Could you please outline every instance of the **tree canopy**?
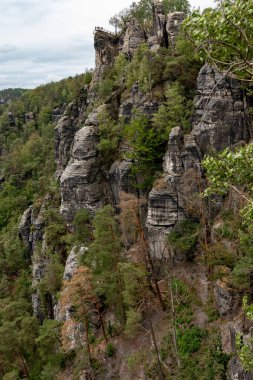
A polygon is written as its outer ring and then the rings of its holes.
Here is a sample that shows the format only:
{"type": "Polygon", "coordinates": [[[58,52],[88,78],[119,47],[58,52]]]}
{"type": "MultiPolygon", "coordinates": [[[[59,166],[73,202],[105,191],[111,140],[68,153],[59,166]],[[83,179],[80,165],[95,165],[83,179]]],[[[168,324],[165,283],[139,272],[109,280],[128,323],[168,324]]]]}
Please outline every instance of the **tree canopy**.
{"type": "Polygon", "coordinates": [[[252,32],[253,26],[253,9],[251,0],[219,0],[216,9],[208,8],[202,14],[199,10],[195,10],[191,16],[185,22],[184,27],[187,34],[191,40],[195,48],[202,54],[202,58],[221,69],[225,71],[230,75],[246,81],[253,81],[253,36],[252,32]]]}

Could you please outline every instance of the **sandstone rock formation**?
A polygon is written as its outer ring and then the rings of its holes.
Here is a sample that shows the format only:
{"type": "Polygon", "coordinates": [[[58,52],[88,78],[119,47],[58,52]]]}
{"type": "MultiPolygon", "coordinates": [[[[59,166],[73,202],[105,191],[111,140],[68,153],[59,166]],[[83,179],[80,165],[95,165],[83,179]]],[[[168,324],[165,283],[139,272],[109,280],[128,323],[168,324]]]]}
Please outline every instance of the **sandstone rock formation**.
{"type": "Polygon", "coordinates": [[[132,19],[129,21],[127,21],[126,26],[126,31],[124,35],[123,42],[122,52],[125,53],[130,59],[132,56],[134,51],[137,49],[140,44],[146,41],[146,38],[144,30],[141,27],[136,19],[132,19]]]}
{"type": "Polygon", "coordinates": [[[194,102],[195,110],[193,131],[184,137],[179,127],[174,128],[170,135],[167,152],[164,157],[164,163],[163,167],[166,175],[164,179],[164,184],[162,189],[158,189],[154,188],[149,195],[149,205],[147,223],[150,239],[150,245],[152,253],[155,257],[160,258],[162,252],[166,255],[167,250],[165,244],[166,236],[176,223],[184,218],[187,213],[184,203],[185,184],[183,180],[189,171],[193,170],[201,176],[201,161],[206,154],[217,152],[244,141],[249,141],[253,131],[252,126],[249,121],[246,100],[243,91],[237,81],[231,79],[225,78],[223,74],[216,71],[207,65],[204,65],[199,74],[197,81],[197,95],[194,102]]]}
{"type": "Polygon", "coordinates": [[[112,33],[107,31],[102,28],[96,27],[94,35],[95,60],[95,70],[93,74],[93,78],[91,86],[92,88],[101,79],[106,69],[112,65],[116,56],[118,55],[119,49],[119,38],[112,33]]]}
{"type": "Polygon", "coordinates": [[[100,166],[97,156],[97,152],[96,147],[98,143],[97,127],[92,125],[90,126],[85,126],[79,130],[75,136],[70,160],[60,179],[61,193],[62,197],[61,212],[67,222],[71,222],[76,211],[81,208],[85,208],[93,213],[102,205],[103,192],[102,189],[102,182],[100,166]]]}

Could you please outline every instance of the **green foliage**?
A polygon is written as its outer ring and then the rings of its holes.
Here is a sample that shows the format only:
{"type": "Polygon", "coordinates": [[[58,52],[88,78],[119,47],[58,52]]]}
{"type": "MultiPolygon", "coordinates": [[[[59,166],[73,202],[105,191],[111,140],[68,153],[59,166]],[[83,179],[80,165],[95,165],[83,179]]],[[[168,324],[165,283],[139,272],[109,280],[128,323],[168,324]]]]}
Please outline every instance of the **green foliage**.
{"type": "Polygon", "coordinates": [[[11,362],[15,364],[15,367],[22,368],[22,363],[20,363],[20,359],[24,361],[26,357],[31,357],[33,354],[35,346],[35,340],[38,330],[38,322],[36,318],[30,314],[30,306],[24,299],[20,299],[16,302],[9,298],[0,301],[0,335],[1,333],[0,349],[1,355],[5,363],[6,372],[12,368],[11,362]]]}
{"type": "Polygon", "coordinates": [[[89,212],[85,209],[79,209],[75,214],[73,222],[73,225],[75,229],[74,236],[75,242],[82,243],[86,243],[91,239],[91,235],[90,226],[91,218],[89,212]]]}
{"type": "Polygon", "coordinates": [[[122,275],[123,289],[124,289],[122,293],[123,299],[126,309],[126,322],[125,331],[127,335],[133,336],[137,332],[141,322],[142,318],[142,314],[140,306],[146,298],[148,293],[147,274],[142,265],[139,265],[131,263],[123,263],[120,267],[121,277],[122,275]]]}
{"type": "MultiPolygon", "coordinates": [[[[243,341],[243,335],[238,333],[236,337],[236,346],[238,355],[240,359],[242,365],[244,369],[248,371],[252,371],[253,370],[252,347],[252,337],[249,342],[245,343],[243,341]]],[[[244,295],[243,300],[243,310],[248,318],[253,321],[253,305],[248,303],[248,297],[244,295]]]]}
{"type": "Polygon", "coordinates": [[[120,283],[119,270],[118,266],[121,260],[121,252],[122,248],[121,244],[120,233],[116,219],[114,210],[109,204],[98,211],[92,223],[94,230],[94,241],[89,245],[87,254],[85,255],[84,260],[85,264],[91,268],[94,275],[94,286],[95,290],[99,296],[105,296],[106,298],[105,302],[115,311],[119,318],[122,318],[122,311],[121,307],[122,305],[120,287],[120,283]]]}
{"type": "Polygon", "coordinates": [[[189,259],[191,259],[196,249],[198,238],[198,231],[199,223],[192,220],[186,219],[181,222],[177,224],[173,231],[168,235],[168,242],[175,250],[184,255],[189,259]]]}
{"type": "Polygon", "coordinates": [[[6,103],[10,101],[14,100],[22,96],[22,94],[26,92],[27,91],[26,89],[18,88],[10,88],[6,89],[0,90],[0,101],[1,99],[6,103]]]}
{"type": "Polygon", "coordinates": [[[242,221],[242,225],[238,227],[239,248],[238,248],[240,256],[236,260],[232,274],[233,284],[241,289],[246,289],[252,286],[253,264],[253,257],[251,237],[252,232],[253,208],[252,191],[253,179],[252,174],[253,162],[252,157],[253,149],[253,145],[249,143],[246,147],[238,148],[233,151],[226,150],[219,154],[213,157],[207,157],[203,163],[207,175],[209,187],[205,190],[205,195],[218,194],[226,195],[231,188],[239,196],[245,205],[241,211],[242,221]]]}
{"type": "Polygon", "coordinates": [[[9,372],[3,376],[2,380],[19,380],[20,378],[19,373],[20,375],[20,371],[16,369],[14,370],[13,370],[10,372],[9,372]]]}
{"type": "Polygon", "coordinates": [[[252,17],[252,4],[251,0],[221,0],[215,9],[209,8],[201,14],[199,10],[195,11],[185,22],[184,27],[195,48],[202,52],[203,59],[207,59],[210,63],[241,79],[252,80],[252,67],[251,62],[253,57],[252,46],[253,42],[252,31],[253,26],[252,17]]]}
{"type": "MultiPolygon", "coordinates": [[[[138,3],[134,2],[130,5],[130,7],[123,10],[110,19],[109,23],[115,27],[116,31],[124,27],[124,22],[130,18],[136,18],[142,27],[143,27],[147,30],[151,30],[153,23],[153,0],[140,0],[138,3]]],[[[189,15],[190,9],[190,4],[188,0],[162,0],[162,4],[163,8],[165,14],[173,12],[183,12],[189,15]]]]}
{"type": "Polygon", "coordinates": [[[226,149],[215,156],[210,156],[206,157],[203,163],[209,183],[209,187],[205,192],[206,195],[215,194],[226,194],[230,187],[235,186],[233,187],[247,186],[250,191],[253,183],[253,144],[250,144],[245,147],[238,148],[233,151],[226,149]]]}
{"type": "Polygon", "coordinates": [[[148,118],[140,114],[136,114],[132,120],[129,124],[125,126],[124,134],[132,148],[128,154],[128,157],[134,161],[133,168],[133,174],[140,173],[144,173],[144,182],[142,186],[145,188],[150,186],[153,182],[153,177],[154,173],[159,167],[160,161],[164,153],[163,146],[165,143],[164,135],[159,133],[155,126],[150,125],[148,118]]]}
{"type": "Polygon", "coordinates": [[[107,357],[111,357],[115,356],[116,351],[116,347],[111,343],[108,343],[108,345],[106,347],[105,353],[107,357]]]}
{"type": "Polygon", "coordinates": [[[118,146],[121,138],[122,132],[122,127],[118,121],[118,123],[110,116],[108,112],[105,111],[100,113],[99,118],[99,133],[100,141],[98,145],[97,144],[97,148],[101,153],[101,158],[104,163],[108,165],[112,163],[116,159],[118,146]]]}
{"type": "Polygon", "coordinates": [[[186,15],[190,13],[190,4],[188,0],[163,0],[162,2],[164,11],[165,13],[166,14],[174,12],[184,12],[186,15]]]}
{"type": "Polygon", "coordinates": [[[164,134],[164,140],[168,138],[170,132],[174,127],[179,126],[185,131],[189,131],[190,127],[190,119],[192,115],[193,110],[192,101],[186,99],[186,97],[182,95],[182,90],[178,82],[173,83],[175,84],[168,85],[165,92],[166,100],[164,104],[159,108],[158,112],[153,115],[152,121],[161,134],[164,134]]]}
{"type": "Polygon", "coordinates": [[[36,341],[38,357],[39,357],[38,361],[42,369],[40,376],[40,380],[54,380],[56,375],[65,365],[65,360],[66,356],[61,349],[60,332],[62,324],[61,322],[53,320],[45,320],[39,329],[39,333],[36,341]]]}
{"type": "Polygon", "coordinates": [[[64,222],[58,211],[59,203],[59,195],[58,188],[54,179],[54,145],[53,141],[55,124],[52,123],[52,109],[57,108],[62,109],[63,105],[79,95],[80,89],[91,80],[91,72],[51,84],[17,94],[13,94],[12,102],[3,106],[0,111],[0,139],[1,153],[0,172],[5,181],[1,183],[0,202],[0,306],[1,354],[0,377],[10,378],[14,376],[28,377],[32,379],[54,379],[56,373],[64,364],[64,356],[60,352],[59,331],[54,335],[52,328],[46,337],[49,343],[45,349],[46,342],[41,337],[37,319],[32,314],[32,309],[27,300],[31,300],[32,287],[31,260],[30,254],[22,243],[18,236],[18,227],[20,216],[28,206],[35,202],[33,209],[33,218],[40,212],[43,220],[47,250],[35,253],[44,255],[43,259],[48,261],[47,271],[44,278],[41,282],[39,290],[44,301],[46,313],[52,317],[52,298],[56,297],[62,281],[63,267],[68,248],[66,237],[68,233],[64,222]],[[25,114],[32,113],[32,121],[25,122],[25,114]],[[52,338],[56,339],[57,334],[58,344],[53,347],[52,338]],[[18,368],[17,374],[11,372],[14,367],[18,368]],[[13,113],[10,118],[9,112],[13,113]]]}
{"type": "Polygon", "coordinates": [[[191,327],[182,331],[179,330],[177,336],[178,351],[181,356],[190,354],[196,352],[200,349],[201,341],[203,337],[205,334],[202,330],[195,326],[191,326],[191,327]]]}

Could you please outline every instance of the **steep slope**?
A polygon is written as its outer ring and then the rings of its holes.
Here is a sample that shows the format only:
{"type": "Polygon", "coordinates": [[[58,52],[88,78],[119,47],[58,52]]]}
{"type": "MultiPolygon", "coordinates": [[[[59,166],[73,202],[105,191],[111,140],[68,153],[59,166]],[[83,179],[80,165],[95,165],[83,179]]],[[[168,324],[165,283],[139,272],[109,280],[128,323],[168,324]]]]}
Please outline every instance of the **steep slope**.
{"type": "Polygon", "coordinates": [[[159,1],[153,3],[153,27],[143,27],[137,18],[127,20],[121,32],[117,35],[97,27],[94,34],[96,65],[91,77],[91,73],[24,94],[19,103],[13,103],[1,120],[1,142],[2,160],[1,201],[10,203],[1,213],[1,261],[2,267],[0,291],[0,331],[4,342],[0,344],[1,362],[0,372],[3,378],[58,379],[173,379],[177,380],[206,379],[252,380],[253,375],[242,367],[238,354],[244,342],[249,342],[252,324],[241,309],[242,289],[233,282],[232,273],[242,253],[242,235],[248,241],[239,213],[242,201],[232,190],[229,195],[205,198],[201,195],[208,184],[202,163],[206,155],[215,155],[226,148],[233,150],[250,142],[253,128],[250,106],[252,98],[246,87],[206,64],[202,64],[180,32],[180,26],[185,16],[181,11],[165,15],[159,1]],[[19,224],[19,237],[23,244],[17,238],[17,220],[23,211],[19,224]],[[6,343],[12,330],[14,335],[11,343],[6,343]],[[10,326],[8,318],[11,314],[13,322],[10,326]],[[242,342],[238,347],[238,333],[242,342]],[[53,162],[53,147],[56,166],[53,162]]]}

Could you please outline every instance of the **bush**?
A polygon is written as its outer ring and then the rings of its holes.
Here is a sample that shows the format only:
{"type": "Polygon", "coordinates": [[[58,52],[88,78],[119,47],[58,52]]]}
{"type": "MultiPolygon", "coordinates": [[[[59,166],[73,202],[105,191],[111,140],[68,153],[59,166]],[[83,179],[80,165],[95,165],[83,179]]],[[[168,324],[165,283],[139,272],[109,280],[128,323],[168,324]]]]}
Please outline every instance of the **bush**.
{"type": "Polygon", "coordinates": [[[198,231],[199,223],[195,221],[189,219],[185,219],[177,224],[174,230],[168,236],[168,243],[176,250],[177,250],[191,260],[195,251],[197,246],[198,236],[198,231]]]}
{"type": "Polygon", "coordinates": [[[116,352],[116,348],[112,343],[108,343],[108,345],[107,345],[105,353],[107,357],[112,357],[114,356],[116,352]]]}
{"type": "Polygon", "coordinates": [[[202,338],[205,336],[205,332],[197,327],[193,326],[183,331],[182,331],[178,329],[177,334],[177,341],[179,354],[183,356],[184,355],[188,355],[190,354],[198,351],[200,347],[202,338]]]}

